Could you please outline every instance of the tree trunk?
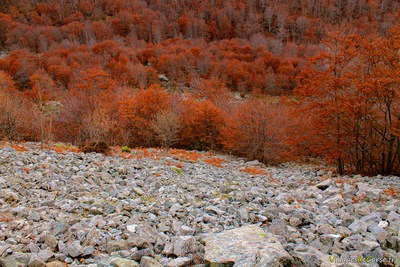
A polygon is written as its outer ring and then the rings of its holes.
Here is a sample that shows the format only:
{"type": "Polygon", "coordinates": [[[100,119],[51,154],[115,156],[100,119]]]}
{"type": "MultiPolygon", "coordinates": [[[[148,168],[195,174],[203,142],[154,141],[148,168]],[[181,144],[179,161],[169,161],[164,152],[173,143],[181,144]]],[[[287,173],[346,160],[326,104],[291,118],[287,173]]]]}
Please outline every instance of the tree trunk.
{"type": "Polygon", "coordinates": [[[344,167],[343,160],[341,156],[340,155],[337,159],[337,172],[341,175],[345,174],[344,173],[344,167]]]}

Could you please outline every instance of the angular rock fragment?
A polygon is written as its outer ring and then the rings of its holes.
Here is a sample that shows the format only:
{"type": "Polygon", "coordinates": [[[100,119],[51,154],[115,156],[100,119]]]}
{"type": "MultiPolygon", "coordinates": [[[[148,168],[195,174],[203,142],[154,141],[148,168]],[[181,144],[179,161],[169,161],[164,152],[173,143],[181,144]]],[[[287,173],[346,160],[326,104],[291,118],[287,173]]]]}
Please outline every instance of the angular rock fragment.
{"type": "Polygon", "coordinates": [[[111,260],[109,264],[114,267],[139,267],[139,264],[135,261],[130,260],[121,258],[115,258],[111,260]]]}
{"type": "Polygon", "coordinates": [[[181,267],[188,266],[192,260],[190,258],[186,257],[179,257],[169,262],[166,266],[167,267],[181,267]]]}
{"type": "Polygon", "coordinates": [[[157,261],[153,258],[146,256],[142,257],[142,258],[140,262],[140,267],[162,267],[162,265],[157,261]]]}
{"type": "Polygon", "coordinates": [[[181,236],[177,237],[174,243],[174,254],[178,256],[185,256],[189,254],[194,252],[196,247],[196,241],[194,237],[192,236],[181,236]]]}
{"type": "Polygon", "coordinates": [[[277,266],[281,265],[288,266],[293,263],[293,258],[284,249],[277,239],[272,234],[264,232],[259,226],[245,226],[240,228],[216,234],[211,235],[203,239],[205,243],[205,260],[209,265],[222,266],[218,264],[226,264],[229,266],[245,266],[249,267],[254,266],[259,263],[265,264],[261,266],[277,266]]]}

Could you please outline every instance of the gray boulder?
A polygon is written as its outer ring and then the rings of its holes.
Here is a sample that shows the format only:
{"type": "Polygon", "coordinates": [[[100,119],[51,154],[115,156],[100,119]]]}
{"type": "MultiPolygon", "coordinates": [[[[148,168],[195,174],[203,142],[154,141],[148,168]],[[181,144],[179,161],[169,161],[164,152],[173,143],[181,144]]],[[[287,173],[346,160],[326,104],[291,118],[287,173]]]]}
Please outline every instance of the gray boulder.
{"type": "Polygon", "coordinates": [[[46,266],[44,261],[41,260],[38,256],[34,255],[35,256],[32,256],[29,262],[29,266],[34,267],[44,267],[46,266]]]}
{"type": "Polygon", "coordinates": [[[203,239],[206,245],[205,248],[205,259],[206,263],[212,266],[224,266],[223,264],[229,264],[225,266],[240,266],[246,267],[257,266],[288,266],[293,263],[293,258],[287,253],[274,235],[264,232],[264,230],[257,226],[253,225],[254,226],[247,226],[217,234],[210,235],[203,239]]]}
{"type": "Polygon", "coordinates": [[[115,267],[139,267],[139,264],[136,262],[131,260],[120,258],[113,258],[110,262],[110,264],[108,265],[115,267]]]}
{"type": "Polygon", "coordinates": [[[143,258],[142,256],[140,263],[140,267],[162,267],[162,265],[157,261],[153,258],[152,257],[144,256],[143,258]]]}
{"type": "Polygon", "coordinates": [[[194,252],[195,251],[196,243],[195,237],[191,236],[180,236],[175,240],[174,245],[174,254],[178,256],[186,256],[186,255],[194,252]]]}
{"type": "Polygon", "coordinates": [[[67,248],[68,255],[72,257],[77,257],[83,254],[84,253],[84,249],[81,245],[79,241],[74,241],[74,242],[70,244],[67,248]]]}
{"type": "Polygon", "coordinates": [[[191,261],[191,259],[187,257],[179,257],[169,262],[166,266],[169,267],[181,267],[188,266],[188,265],[191,261]]]}
{"type": "Polygon", "coordinates": [[[317,187],[319,189],[324,190],[326,189],[333,184],[333,183],[332,179],[328,179],[323,181],[322,181],[316,185],[314,186],[317,187]]]}

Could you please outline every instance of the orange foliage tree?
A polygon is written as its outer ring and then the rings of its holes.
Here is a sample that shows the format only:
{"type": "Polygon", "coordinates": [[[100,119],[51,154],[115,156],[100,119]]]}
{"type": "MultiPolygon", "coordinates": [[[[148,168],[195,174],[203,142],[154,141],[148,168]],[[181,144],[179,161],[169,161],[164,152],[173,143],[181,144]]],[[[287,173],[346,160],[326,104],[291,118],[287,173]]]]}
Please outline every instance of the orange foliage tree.
{"type": "Polygon", "coordinates": [[[115,96],[114,81],[110,79],[108,73],[97,66],[80,73],[81,77],[77,77],[75,85],[70,91],[68,96],[63,102],[63,109],[62,113],[57,120],[58,138],[64,140],[81,144],[85,143],[102,142],[113,143],[116,133],[107,125],[116,124],[112,121],[116,120],[117,113],[117,102],[115,96]]]}
{"type": "Polygon", "coordinates": [[[287,155],[288,148],[285,142],[286,134],[286,127],[289,127],[290,121],[290,111],[288,107],[278,103],[269,103],[264,100],[250,99],[236,107],[236,110],[227,121],[227,123],[222,132],[224,148],[232,152],[236,155],[252,159],[257,159],[265,163],[276,163],[284,160],[287,155]]]}
{"type": "Polygon", "coordinates": [[[52,137],[52,129],[53,121],[55,117],[59,110],[59,106],[54,103],[47,103],[51,100],[54,100],[59,93],[55,84],[51,77],[43,70],[38,70],[30,77],[31,89],[30,91],[27,91],[27,95],[37,104],[39,113],[38,114],[38,124],[40,133],[41,147],[42,149],[44,142],[49,141],[52,137]]]}
{"type": "Polygon", "coordinates": [[[30,78],[31,90],[27,92],[27,95],[34,100],[35,104],[36,102],[41,109],[44,103],[44,102],[54,100],[61,94],[51,77],[42,69],[35,72],[30,78]]]}
{"type": "Polygon", "coordinates": [[[400,172],[400,141],[398,128],[400,116],[400,101],[399,58],[395,56],[400,44],[399,28],[389,31],[388,38],[376,37],[367,38],[355,35],[342,36],[333,34],[327,45],[327,52],[322,53],[311,59],[308,66],[303,72],[296,91],[305,112],[309,112],[313,122],[312,127],[308,128],[310,145],[318,155],[323,155],[336,162],[338,172],[343,173],[346,169],[358,172],[373,174],[379,173],[386,174],[400,172]]]}
{"type": "Polygon", "coordinates": [[[37,125],[34,123],[38,112],[34,105],[19,96],[12,79],[9,75],[2,71],[0,71],[0,133],[2,137],[12,141],[29,140],[37,140],[37,125]]]}
{"type": "Polygon", "coordinates": [[[350,36],[342,37],[338,35],[334,35],[326,43],[328,51],[322,53],[311,59],[308,65],[303,71],[299,80],[299,85],[296,90],[297,95],[307,100],[304,102],[305,108],[312,112],[314,121],[313,128],[309,129],[311,138],[313,139],[312,144],[316,153],[320,153],[328,155],[331,159],[336,161],[337,169],[338,173],[343,173],[344,169],[344,152],[348,147],[347,136],[344,127],[349,117],[345,116],[346,108],[345,104],[351,99],[349,87],[349,75],[355,70],[356,66],[354,59],[356,55],[355,50],[350,44],[354,41],[350,36]]]}
{"type": "Polygon", "coordinates": [[[208,149],[218,149],[220,146],[220,137],[222,128],[225,123],[225,119],[222,110],[214,105],[210,100],[200,101],[190,98],[183,102],[183,109],[180,115],[181,128],[180,145],[186,148],[203,150],[208,149]]]}
{"type": "Polygon", "coordinates": [[[206,99],[204,100],[209,100],[215,105],[219,107],[223,106],[230,95],[229,96],[229,91],[223,82],[213,79],[215,80],[200,80],[195,82],[192,86],[194,90],[196,97],[206,99]]]}
{"type": "Polygon", "coordinates": [[[124,130],[129,137],[129,144],[135,146],[150,146],[156,144],[154,128],[152,126],[152,122],[156,116],[157,113],[164,110],[168,110],[170,106],[170,100],[169,95],[165,92],[163,88],[158,85],[152,85],[146,89],[140,89],[133,94],[133,96],[128,99],[121,101],[119,107],[119,112],[121,119],[121,123],[124,130]]]}
{"type": "Polygon", "coordinates": [[[178,117],[176,113],[170,110],[164,110],[157,112],[151,125],[154,131],[157,138],[168,151],[171,146],[178,142],[178,137],[179,131],[180,126],[178,117]]]}

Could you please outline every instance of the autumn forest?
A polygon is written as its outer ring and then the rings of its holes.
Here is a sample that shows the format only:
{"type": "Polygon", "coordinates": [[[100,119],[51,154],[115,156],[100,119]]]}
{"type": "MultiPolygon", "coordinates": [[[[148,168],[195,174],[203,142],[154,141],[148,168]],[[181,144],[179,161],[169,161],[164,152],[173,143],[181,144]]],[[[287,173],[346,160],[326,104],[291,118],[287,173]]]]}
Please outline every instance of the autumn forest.
{"type": "Polygon", "coordinates": [[[73,144],[89,151],[111,146],[156,147],[220,151],[270,164],[318,159],[334,165],[339,173],[386,174],[400,174],[400,3],[395,0],[175,0],[60,0],[0,0],[0,139],[9,141],[62,142],[73,144]]]}

